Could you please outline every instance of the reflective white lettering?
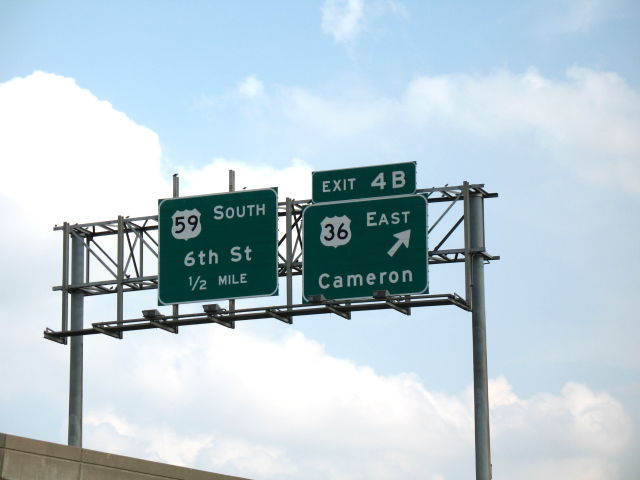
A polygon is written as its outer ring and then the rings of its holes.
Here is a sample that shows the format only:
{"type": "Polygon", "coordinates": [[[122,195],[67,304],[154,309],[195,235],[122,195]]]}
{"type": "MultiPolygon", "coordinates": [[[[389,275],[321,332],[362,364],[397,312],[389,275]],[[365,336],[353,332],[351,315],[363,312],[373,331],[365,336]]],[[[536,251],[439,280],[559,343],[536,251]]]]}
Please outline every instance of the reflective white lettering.
{"type": "Polygon", "coordinates": [[[234,274],[218,275],[218,285],[235,285],[244,284],[248,283],[247,278],[247,273],[242,273],[238,274],[234,274]]]}
{"type": "Polygon", "coordinates": [[[392,188],[400,188],[404,187],[405,183],[405,172],[403,171],[393,171],[392,174],[392,188]]]}
{"type": "Polygon", "coordinates": [[[252,250],[250,246],[245,246],[243,250],[241,246],[235,246],[230,249],[231,256],[230,260],[235,263],[243,260],[250,261],[252,260],[251,254],[252,250]]]}
{"type": "Polygon", "coordinates": [[[406,224],[408,223],[408,219],[411,211],[406,211],[386,213],[380,213],[373,211],[366,213],[366,223],[367,227],[371,227],[391,225],[406,224]]]}
{"type": "Polygon", "coordinates": [[[229,206],[225,208],[223,205],[216,205],[213,209],[214,214],[212,219],[217,220],[240,218],[249,217],[262,216],[266,215],[266,204],[248,204],[250,205],[229,206]]]}
{"type": "Polygon", "coordinates": [[[362,273],[352,273],[344,275],[331,275],[327,273],[320,274],[318,278],[318,284],[321,289],[325,290],[331,288],[338,289],[354,287],[361,287],[365,285],[372,286],[384,286],[390,284],[404,284],[413,282],[413,272],[410,270],[404,270],[400,272],[394,270],[388,271],[362,273]]]}
{"type": "Polygon", "coordinates": [[[208,252],[201,250],[197,252],[193,251],[189,251],[185,256],[183,262],[185,266],[190,267],[194,266],[197,263],[202,266],[216,264],[218,264],[218,253],[210,249],[209,248],[208,252]]]}

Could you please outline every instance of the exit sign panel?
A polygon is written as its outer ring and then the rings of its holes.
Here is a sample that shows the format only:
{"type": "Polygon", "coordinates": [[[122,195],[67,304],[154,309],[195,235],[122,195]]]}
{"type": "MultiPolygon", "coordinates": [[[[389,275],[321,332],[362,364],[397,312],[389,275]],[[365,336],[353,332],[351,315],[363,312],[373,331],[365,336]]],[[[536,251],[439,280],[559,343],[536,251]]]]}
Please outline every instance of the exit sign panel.
{"type": "Polygon", "coordinates": [[[312,172],[312,201],[315,203],[379,197],[412,194],[416,192],[416,162],[411,162],[344,169],[312,172]]]}
{"type": "Polygon", "coordinates": [[[303,297],[307,302],[312,295],[323,295],[328,300],[350,299],[372,297],[375,290],[387,290],[393,295],[425,293],[428,287],[427,268],[428,253],[427,242],[427,200],[419,194],[384,198],[348,201],[310,205],[303,211],[303,297]]]}

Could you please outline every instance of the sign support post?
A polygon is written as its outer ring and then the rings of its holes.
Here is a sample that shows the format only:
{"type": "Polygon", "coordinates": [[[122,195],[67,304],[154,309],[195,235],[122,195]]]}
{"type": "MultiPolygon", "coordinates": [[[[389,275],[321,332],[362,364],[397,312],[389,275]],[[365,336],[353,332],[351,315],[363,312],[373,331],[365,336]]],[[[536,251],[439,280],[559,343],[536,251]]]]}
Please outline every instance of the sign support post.
{"type": "Polygon", "coordinates": [[[465,194],[469,196],[468,204],[469,226],[472,267],[471,277],[472,307],[473,366],[474,372],[474,405],[476,480],[490,480],[492,475],[490,440],[487,352],[485,305],[484,272],[484,208],[482,195],[476,194],[470,194],[467,187],[465,194]]]}
{"type": "MultiPolygon", "coordinates": [[[[172,198],[179,198],[179,177],[177,173],[173,175],[173,192],[172,198]]],[[[179,318],[179,306],[180,305],[176,304],[172,306],[172,310],[173,318],[175,319],[179,318]]],[[[176,325],[176,333],[178,332],[178,328],[176,325]]]]}
{"type": "MultiPolygon", "coordinates": [[[[288,310],[292,310],[290,306],[293,304],[293,280],[292,273],[293,255],[292,236],[287,234],[285,246],[286,248],[285,258],[286,280],[286,286],[288,310]]],[[[292,226],[293,204],[293,199],[287,197],[285,205],[286,211],[285,210],[286,232],[292,232],[292,226]]]]}
{"type": "MultiPolygon", "coordinates": [[[[229,173],[229,192],[235,192],[235,171],[233,170],[229,170],[228,175],[229,173]]],[[[236,307],[236,303],[235,299],[229,299],[228,302],[228,308],[230,312],[234,312],[236,307]]]]}
{"type": "Polygon", "coordinates": [[[124,290],[123,286],[124,278],[124,217],[120,214],[117,220],[118,224],[117,237],[117,286],[116,290],[117,298],[117,320],[119,325],[122,325],[124,310],[124,290]]]}
{"type": "MultiPolygon", "coordinates": [[[[70,369],[69,402],[68,445],[82,447],[83,369],[83,335],[70,337],[70,369]]],[[[77,286],[84,283],[84,240],[75,234],[72,238],[71,271],[71,286],[77,286]]],[[[84,292],[80,289],[71,291],[70,322],[72,331],[83,330],[84,301],[84,292]]]]}

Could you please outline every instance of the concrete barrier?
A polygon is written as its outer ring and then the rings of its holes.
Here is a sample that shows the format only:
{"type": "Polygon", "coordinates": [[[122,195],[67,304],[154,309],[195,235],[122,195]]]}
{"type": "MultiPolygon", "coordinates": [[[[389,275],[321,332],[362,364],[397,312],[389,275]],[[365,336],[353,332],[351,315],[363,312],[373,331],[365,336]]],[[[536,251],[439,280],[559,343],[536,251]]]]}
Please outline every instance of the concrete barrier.
{"type": "Polygon", "coordinates": [[[248,480],[238,477],[214,473],[102,452],[36,440],[0,433],[0,480],[248,480]]]}

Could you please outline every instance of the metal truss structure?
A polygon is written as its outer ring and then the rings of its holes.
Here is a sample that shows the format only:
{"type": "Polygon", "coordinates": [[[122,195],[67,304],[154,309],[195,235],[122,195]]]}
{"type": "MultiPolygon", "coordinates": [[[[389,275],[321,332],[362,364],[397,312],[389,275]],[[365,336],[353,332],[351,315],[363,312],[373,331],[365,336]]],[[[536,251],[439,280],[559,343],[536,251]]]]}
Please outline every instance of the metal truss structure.
{"type": "MultiPolygon", "coordinates": [[[[46,328],[44,338],[63,344],[70,338],[69,428],[69,445],[82,447],[82,400],[83,340],[85,335],[102,334],[121,339],[126,331],[158,329],[177,334],[180,326],[215,323],[233,329],[237,321],[271,318],[290,324],[296,316],[333,313],[349,320],[353,312],[384,309],[392,309],[408,316],[414,307],[453,305],[471,313],[473,348],[476,480],[491,480],[491,470],[484,278],[484,264],[499,257],[490,255],[485,249],[484,216],[484,199],[497,197],[496,193],[487,192],[482,185],[465,182],[461,185],[422,189],[416,192],[426,198],[431,216],[437,210],[436,220],[429,225],[429,245],[435,245],[428,252],[428,265],[464,264],[464,294],[453,293],[410,295],[391,295],[385,290],[373,291],[370,297],[341,301],[326,301],[322,295],[312,295],[309,303],[293,304],[293,278],[302,274],[303,266],[302,229],[302,211],[312,202],[308,200],[298,201],[288,198],[278,204],[280,231],[284,222],[284,232],[278,242],[278,276],[286,279],[286,304],[238,309],[234,299],[229,299],[227,309],[215,304],[203,304],[201,313],[179,313],[179,305],[173,305],[171,314],[164,314],[156,309],[143,310],[141,318],[123,319],[124,293],[158,289],[158,215],[130,218],[121,216],[112,221],[56,226],[63,233],[62,258],[62,284],[52,289],[62,293],[62,313],[61,330],[46,328]],[[116,318],[111,321],[92,323],[90,329],[84,326],[84,298],[107,294],[116,294],[116,318]]],[[[229,191],[235,190],[235,172],[229,171],[229,191]]],[[[178,197],[178,178],[174,175],[173,196],[178,197]]]]}
{"type": "Polygon", "coordinates": [[[66,224],[53,228],[63,233],[62,256],[62,284],[52,289],[62,293],[62,316],[61,329],[57,331],[47,328],[44,333],[46,339],[66,344],[67,337],[102,333],[119,339],[125,331],[160,328],[177,334],[180,325],[216,323],[233,328],[236,321],[274,318],[290,324],[295,316],[334,313],[349,319],[352,312],[390,308],[409,315],[412,307],[453,305],[471,312],[473,299],[471,293],[472,280],[471,263],[472,256],[480,256],[486,261],[500,259],[485,252],[484,241],[478,246],[471,244],[470,208],[469,204],[471,197],[490,198],[497,197],[496,193],[488,193],[482,184],[470,184],[466,182],[462,185],[420,189],[417,193],[425,196],[429,204],[448,204],[429,228],[430,244],[435,244],[428,255],[430,265],[465,263],[465,295],[455,293],[390,296],[385,291],[373,292],[371,298],[347,301],[325,301],[319,298],[315,304],[293,304],[293,277],[302,274],[302,211],[311,201],[287,199],[279,203],[279,216],[285,227],[278,243],[278,276],[286,278],[287,304],[241,309],[205,305],[201,314],[179,314],[175,308],[173,314],[164,315],[156,310],[145,310],[141,318],[123,319],[124,293],[158,288],[157,264],[158,254],[158,215],[132,218],[121,216],[114,220],[82,224],[66,224]],[[109,294],[116,294],[116,318],[112,321],[95,323],[89,328],[69,329],[69,296],[80,291],[84,297],[109,294]],[[83,282],[70,282],[71,246],[74,240],[82,244],[83,282]],[[451,238],[462,229],[463,244],[450,249],[451,238]],[[447,226],[434,241],[433,231],[441,224],[447,226]],[[462,214],[453,218],[454,206],[462,203],[462,214]]]}

